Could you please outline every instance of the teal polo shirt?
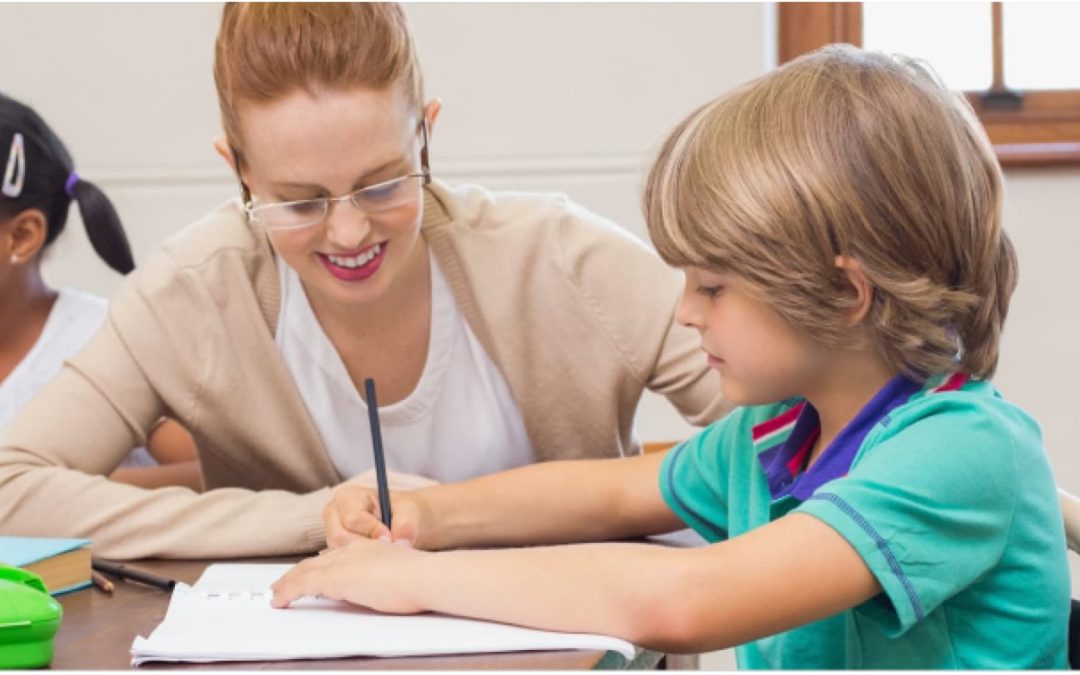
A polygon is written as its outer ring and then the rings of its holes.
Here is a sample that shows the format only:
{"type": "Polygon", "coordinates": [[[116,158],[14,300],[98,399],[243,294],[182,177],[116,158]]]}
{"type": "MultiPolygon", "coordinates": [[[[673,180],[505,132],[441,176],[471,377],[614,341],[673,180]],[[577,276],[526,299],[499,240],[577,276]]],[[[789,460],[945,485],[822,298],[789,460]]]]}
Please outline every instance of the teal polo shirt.
{"type": "MultiPolygon", "coordinates": [[[[833,528],[853,546],[885,590],[879,596],[832,617],[737,647],[738,665],[743,668],[985,669],[1065,668],[1070,585],[1062,520],[1054,482],[1037,423],[1021,409],[1003,400],[993,385],[952,373],[919,385],[901,376],[889,382],[840,433],[808,471],[802,467],[819,431],[817,413],[808,402],[796,399],[770,405],[740,408],[668,453],[659,472],[663,498],[681,519],[712,543],[738,536],[792,512],[809,514],[833,528]]],[[[777,584],[814,583],[808,579],[776,579],[777,584]]]]}

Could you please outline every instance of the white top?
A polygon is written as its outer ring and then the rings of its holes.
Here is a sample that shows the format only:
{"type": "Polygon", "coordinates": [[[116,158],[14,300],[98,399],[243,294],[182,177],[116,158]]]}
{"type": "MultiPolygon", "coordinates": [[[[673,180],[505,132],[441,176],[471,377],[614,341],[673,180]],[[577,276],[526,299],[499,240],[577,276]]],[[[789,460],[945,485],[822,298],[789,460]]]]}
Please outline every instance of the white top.
{"type": "MultiPolygon", "coordinates": [[[[521,413],[502,374],[487,355],[457,307],[445,278],[433,256],[430,263],[432,292],[430,336],[426,363],[416,388],[402,401],[378,408],[387,469],[393,471],[424,476],[445,483],[521,466],[534,461],[521,413]]],[[[366,404],[352,381],[339,355],[315,316],[297,274],[279,258],[277,262],[281,281],[281,306],[275,339],[340,477],[350,478],[374,466],[372,443],[366,404]]]]}
{"type": "MultiPolygon", "coordinates": [[[[59,373],[65,360],[79,352],[97,332],[107,317],[107,302],[99,297],[71,288],[63,288],[59,292],[41,334],[31,349],[0,384],[0,426],[6,424],[39,391],[59,373]]],[[[124,461],[123,466],[153,466],[157,464],[144,448],[138,448],[124,461]]]]}

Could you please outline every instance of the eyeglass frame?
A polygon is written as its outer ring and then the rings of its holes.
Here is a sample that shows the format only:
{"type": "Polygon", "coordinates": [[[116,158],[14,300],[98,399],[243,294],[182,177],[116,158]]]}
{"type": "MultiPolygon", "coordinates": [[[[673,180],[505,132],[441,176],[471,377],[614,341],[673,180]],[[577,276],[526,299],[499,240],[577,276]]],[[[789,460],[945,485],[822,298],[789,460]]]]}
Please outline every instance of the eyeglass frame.
{"type": "Polygon", "coordinates": [[[422,136],[422,144],[420,152],[421,166],[419,172],[396,177],[373,185],[363,187],[338,197],[327,197],[299,200],[292,200],[262,204],[256,207],[250,190],[240,175],[240,155],[234,146],[230,144],[230,148],[237,165],[237,176],[241,191],[242,205],[249,222],[253,222],[252,212],[256,208],[308,202],[322,202],[326,204],[326,211],[320,220],[304,225],[279,229],[300,229],[306,227],[311,227],[323,223],[330,214],[330,204],[347,200],[351,202],[353,196],[359,192],[391,182],[411,178],[423,178],[422,187],[428,185],[432,181],[429,158],[429,136],[426,118],[422,116],[420,121],[418,130],[422,136]]]}

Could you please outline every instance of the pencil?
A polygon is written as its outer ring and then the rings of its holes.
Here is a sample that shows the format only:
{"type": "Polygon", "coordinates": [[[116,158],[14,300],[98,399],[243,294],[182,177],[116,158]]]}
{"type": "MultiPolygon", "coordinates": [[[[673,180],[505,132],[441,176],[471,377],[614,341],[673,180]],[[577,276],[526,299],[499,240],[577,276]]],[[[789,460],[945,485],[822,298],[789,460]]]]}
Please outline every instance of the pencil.
{"type": "Polygon", "coordinates": [[[91,576],[92,582],[95,587],[106,593],[113,593],[114,589],[114,584],[105,575],[100,573],[95,570],[91,570],[91,576]]]}
{"type": "Polygon", "coordinates": [[[392,517],[386,467],[382,443],[375,383],[372,378],[367,378],[364,382],[370,425],[376,474],[377,489],[382,522],[387,528],[391,527],[392,517]]]}
{"type": "Polygon", "coordinates": [[[123,565],[106,561],[96,557],[92,557],[92,569],[101,572],[106,573],[122,581],[133,581],[171,592],[177,582],[172,579],[162,577],[123,565]]]}

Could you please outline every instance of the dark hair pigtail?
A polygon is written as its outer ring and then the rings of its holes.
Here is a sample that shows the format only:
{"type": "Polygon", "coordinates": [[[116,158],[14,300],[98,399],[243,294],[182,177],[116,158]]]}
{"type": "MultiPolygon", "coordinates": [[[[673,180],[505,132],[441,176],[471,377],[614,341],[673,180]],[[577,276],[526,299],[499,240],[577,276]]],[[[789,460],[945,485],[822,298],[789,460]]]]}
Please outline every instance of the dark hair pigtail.
{"type": "Polygon", "coordinates": [[[97,255],[115,271],[125,275],[135,268],[130,247],[119,217],[112,203],[98,187],[82,179],[74,169],[74,162],[60,138],[36,112],[19,102],[0,93],[0,163],[5,162],[15,137],[19,135],[24,144],[25,181],[15,195],[5,195],[0,201],[5,213],[13,213],[32,208],[39,209],[45,214],[47,225],[45,247],[51,245],[64,231],[72,199],[76,200],[91,244],[97,255]]]}
{"type": "Polygon", "coordinates": [[[90,242],[97,254],[114,270],[122,274],[126,274],[133,270],[135,266],[129,243],[118,215],[112,203],[100,189],[92,183],[78,178],[68,190],[76,201],[90,242]]]}

